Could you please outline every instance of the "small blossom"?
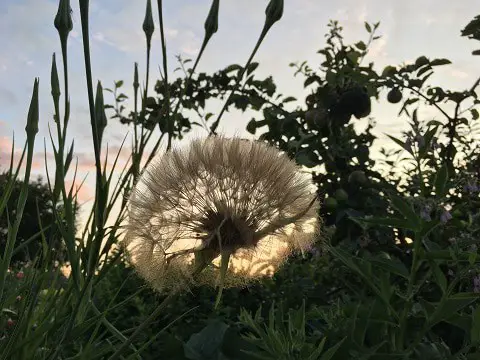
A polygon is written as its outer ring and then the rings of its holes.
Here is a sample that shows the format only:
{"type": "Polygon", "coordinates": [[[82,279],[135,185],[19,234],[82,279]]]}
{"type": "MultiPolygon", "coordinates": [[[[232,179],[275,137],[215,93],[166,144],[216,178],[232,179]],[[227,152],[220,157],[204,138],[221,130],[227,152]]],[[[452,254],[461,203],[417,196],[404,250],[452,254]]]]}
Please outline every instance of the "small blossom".
{"type": "Polygon", "coordinates": [[[366,236],[362,236],[361,238],[360,236],[359,242],[359,246],[363,248],[367,247],[369,245],[370,241],[370,239],[366,236]]]}
{"type": "Polygon", "coordinates": [[[314,258],[319,258],[321,256],[321,252],[317,247],[313,247],[309,252],[311,253],[314,258]]]}
{"type": "Polygon", "coordinates": [[[480,275],[478,275],[473,278],[473,292],[478,293],[480,293],[480,275]]]}
{"type": "Polygon", "coordinates": [[[22,300],[22,298],[19,294],[16,298],[17,303],[18,302],[22,300]]]}
{"type": "Polygon", "coordinates": [[[455,274],[454,273],[452,269],[449,269],[447,273],[450,277],[454,277],[455,274]]]}
{"type": "Polygon", "coordinates": [[[9,327],[13,327],[15,324],[14,320],[13,320],[10,318],[8,318],[7,322],[7,326],[9,327]]]}
{"type": "Polygon", "coordinates": [[[457,243],[457,239],[454,237],[450,237],[449,239],[448,237],[448,242],[452,244],[456,244],[457,243]]]}
{"type": "Polygon", "coordinates": [[[464,187],[464,191],[472,194],[480,191],[480,187],[479,187],[477,182],[475,181],[469,181],[464,187]]]}
{"type": "Polygon", "coordinates": [[[440,221],[444,224],[448,222],[448,221],[452,219],[452,216],[450,212],[446,210],[445,210],[441,213],[440,217],[440,221]]]}
{"type": "Polygon", "coordinates": [[[24,277],[25,276],[23,271],[19,271],[18,273],[17,271],[16,277],[18,280],[22,280],[24,277]]]}
{"type": "Polygon", "coordinates": [[[424,220],[428,222],[431,221],[431,217],[430,214],[431,210],[431,206],[427,205],[426,205],[421,209],[420,213],[420,217],[424,220]]]}

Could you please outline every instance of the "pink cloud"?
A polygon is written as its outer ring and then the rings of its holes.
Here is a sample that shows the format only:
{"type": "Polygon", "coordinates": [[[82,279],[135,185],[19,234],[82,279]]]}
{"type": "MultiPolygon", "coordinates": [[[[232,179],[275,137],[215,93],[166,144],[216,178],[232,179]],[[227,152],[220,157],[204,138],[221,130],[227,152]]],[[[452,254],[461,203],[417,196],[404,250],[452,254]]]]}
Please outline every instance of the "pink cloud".
{"type": "MultiPolygon", "coordinates": [[[[111,171],[115,160],[119,152],[117,163],[115,169],[117,172],[124,167],[124,166],[129,160],[132,151],[124,146],[121,150],[120,147],[115,145],[108,148],[108,153],[107,170],[111,171]]],[[[94,154],[89,152],[78,152],[74,154],[72,166],[73,169],[78,163],[78,170],[85,172],[95,171],[95,163],[94,154]]],[[[107,149],[102,149],[102,168],[105,161],[105,157],[107,153],[107,149]]]]}
{"type": "MultiPolygon", "coordinates": [[[[0,137],[0,171],[2,171],[8,169],[10,165],[12,146],[12,141],[10,138],[6,137],[0,137]]],[[[15,147],[14,152],[14,162],[19,160],[19,159],[21,155],[21,150],[15,147]]]]}
{"type": "MultiPolygon", "coordinates": [[[[8,137],[0,137],[0,168],[5,170],[10,167],[10,163],[13,143],[12,139],[8,137]]],[[[32,165],[32,170],[41,170],[45,168],[45,156],[44,152],[37,152],[33,154],[32,165]]],[[[18,162],[21,157],[23,149],[16,144],[16,143],[13,150],[14,152],[14,166],[18,166],[18,162]]],[[[47,152],[47,161],[53,159],[53,154],[47,152]]],[[[22,168],[24,168],[26,159],[24,158],[22,165],[22,168]]]]}
{"type": "Polygon", "coordinates": [[[80,203],[83,203],[88,201],[93,200],[93,199],[95,195],[94,189],[92,188],[84,182],[82,184],[82,180],[76,179],[75,181],[71,180],[69,180],[65,181],[65,188],[66,188],[68,192],[72,187],[73,185],[73,194],[76,194],[78,199],[80,203]]]}

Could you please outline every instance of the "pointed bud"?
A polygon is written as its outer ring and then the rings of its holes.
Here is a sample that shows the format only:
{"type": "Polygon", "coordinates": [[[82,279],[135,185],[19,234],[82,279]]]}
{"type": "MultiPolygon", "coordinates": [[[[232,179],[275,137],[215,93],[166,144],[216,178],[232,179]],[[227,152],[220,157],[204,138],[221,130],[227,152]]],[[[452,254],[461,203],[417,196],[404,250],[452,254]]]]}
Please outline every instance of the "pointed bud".
{"type": "Polygon", "coordinates": [[[204,29],[205,27],[205,38],[208,39],[215,33],[217,32],[218,28],[219,3],[219,0],[213,0],[212,3],[209,13],[205,22],[204,29]]]}
{"type": "Polygon", "coordinates": [[[55,102],[57,102],[60,96],[60,88],[58,74],[57,70],[55,56],[55,52],[52,57],[51,78],[51,93],[53,97],[55,102]]]}
{"type": "Polygon", "coordinates": [[[27,124],[25,128],[27,136],[34,136],[38,132],[39,114],[39,105],[38,90],[39,80],[37,77],[34,82],[34,86],[30,105],[27,117],[27,124]]]}
{"type": "Polygon", "coordinates": [[[135,61],[134,68],[134,78],[133,85],[135,92],[138,89],[139,85],[138,67],[138,63],[136,62],[135,61]]]}
{"type": "Polygon", "coordinates": [[[71,14],[70,0],[60,0],[57,13],[54,20],[54,25],[58,32],[61,38],[66,38],[71,30],[73,29],[73,23],[72,19],[71,14]]]}
{"type": "Polygon", "coordinates": [[[147,44],[149,47],[150,45],[152,36],[155,28],[153,19],[151,3],[151,0],[147,0],[146,12],[143,24],[143,30],[146,36],[147,44]]]}
{"type": "Polygon", "coordinates": [[[96,95],[95,100],[95,117],[99,144],[101,144],[104,130],[107,124],[107,119],[105,114],[103,94],[103,89],[101,85],[100,80],[97,85],[96,95]]]}
{"type": "Polygon", "coordinates": [[[284,5],[284,1],[282,0],[270,0],[265,12],[266,16],[265,29],[269,29],[274,23],[280,20],[283,14],[284,5]]]}

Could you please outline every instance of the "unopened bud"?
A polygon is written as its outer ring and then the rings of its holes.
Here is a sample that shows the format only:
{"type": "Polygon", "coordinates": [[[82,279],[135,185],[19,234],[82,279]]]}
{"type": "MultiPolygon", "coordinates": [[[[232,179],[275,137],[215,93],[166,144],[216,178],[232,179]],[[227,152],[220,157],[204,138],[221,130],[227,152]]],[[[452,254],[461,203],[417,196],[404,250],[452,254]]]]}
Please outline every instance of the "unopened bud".
{"type": "Polygon", "coordinates": [[[34,136],[38,132],[39,112],[39,108],[38,89],[39,81],[37,77],[34,82],[34,86],[30,105],[27,117],[27,124],[25,128],[27,136],[34,136]]]}
{"type": "Polygon", "coordinates": [[[52,57],[51,78],[51,93],[55,101],[59,101],[58,100],[60,96],[60,88],[58,74],[56,64],[55,52],[52,57]]]}
{"type": "Polygon", "coordinates": [[[271,0],[267,6],[266,11],[265,10],[266,17],[265,28],[267,29],[271,27],[274,23],[280,20],[283,14],[284,5],[284,1],[282,0],[271,0]]]}
{"type": "Polygon", "coordinates": [[[107,119],[105,114],[103,94],[103,89],[101,85],[100,80],[97,85],[96,95],[95,100],[95,117],[99,144],[101,144],[103,133],[105,128],[107,124],[107,119]]]}
{"type": "Polygon", "coordinates": [[[136,62],[135,61],[134,68],[134,77],[133,86],[135,90],[138,89],[139,85],[138,67],[138,63],[136,62]]]}
{"type": "Polygon", "coordinates": [[[70,0],[60,0],[57,13],[54,20],[54,25],[58,32],[61,38],[66,38],[71,30],[73,29],[73,23],[71,13],[70,0]]]}
{"type": "Polygon", "coordinates": [[[213,0],[212,3],[211,7],[204,25],[205,31],[205,38],[208,39],[215,33],[217,32],[218,28],[219,3],[219,0],[213,0]]]}
{"type": "Polygon", "coordinates": [[[19,271],[16,275],[16,278],[19,280],[23,279],[24,277],[25,276],[23,271],[19,271]]]}
{"type": "Polygon", "coordinates": [[[147,45],[150,46],[152,36],[155,28],[152,13],[151,0],[147,0],[147,3],[145,16],[144,21],[142,27],[145,34],[146,35],[147,45]]]}

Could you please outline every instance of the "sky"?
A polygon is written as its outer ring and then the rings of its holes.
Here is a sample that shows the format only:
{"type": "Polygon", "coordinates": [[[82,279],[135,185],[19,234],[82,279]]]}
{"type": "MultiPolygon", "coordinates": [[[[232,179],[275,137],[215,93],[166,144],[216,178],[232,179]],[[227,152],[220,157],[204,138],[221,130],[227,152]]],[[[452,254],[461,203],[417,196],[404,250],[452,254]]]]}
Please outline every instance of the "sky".
{"type": "MultiPolygon", "coordinates": [[[[294,70],[287,65],[292,62],[308,61],[314,69],[322,58],[316,52],[325,45],[324,36],[330,19],[338,20],[343,27],[346,44],[368,39],[363,22],[381,22],[378,33],[382,38],[375,43],[367,60],[375,63],[377,71],[385,66],[411,62],[423,54],[431,58],[449,58],[453,64],[441,68],[431,80],[438,85],[460,90],[471,86],[478,75],[479,57],[471,56],[471,51],[478,47],[476,42],[460,37],[460,31],[476,14],[473,10],[478,8],[477,0],[452,1],[448,0],[345,0],[331,1],[309,0],[286,0],[283,18],[273,26],[255,58],[260,64],[257,72],[260,77],[272,75],[281,93],[303,98],[303,78],[293,76],[294,70]]],[[[57,10],[57,0],[0,0],[0,168],[4,167],[8,160],[14,133],[16,142],[15,151],[20,151],[25,135],[24,129],[34,78],[40,77],[40,120],[34,165],[34,174],[45,174],[44,140],[47,142],[47,159],[52,159],[47,128],[53,124],[53,107],[50,91],[50,71],[52,54],[56,52],[59,74],[62,79],[60,44],[53,20],[57,10]]],[[[141,77],[145,70],[145,40],[142,29],[146,2],[138,0],[91,0],[90,5],[91,53],[94,84],[100,79],[104,87],[111,87],[115,80],[125,80],[125,93],[130,96],[134,62],[138,62],[141,77]]],[[[211,73],[233,63],[244,64],[256,42],[264,23],[267,0],[220,0],[219,30],[212,38],[197,70],[211,73]]],[[[94,184],[93,151],[87,101],[78,1],[73,1],[73,26],[68,45],[71,112],[69,140],[75,139],[75,155],[79,162],[79,179],[88,176],[79,196],[82,203],[92,199],[94,184]]],[[[210,6],[211,0],[165,0],[164,5],[164,17],[170,77],[175,76],[173,69],[177,67],[176,55],[194,59],[199,49],[204,33],[203,25],[210,6]]],[[[396,134],[407,127],[405,119],[396,117],[400,105],[387,104],[384,96],[380,104],[374,101],[372,115],[377,121],[378,146],[385,144],[385,133],[396,134]]],[[[252,114],[235,112],[223,118],[219,131],[229,135],[245,133],[245,128],[252,114]]],[[[152,1],[156,27],[152,45],[151,83],[159,77],[158,68],[162,61],[156,1],[152,1]]],[[[114,150],[130,129],[110,119],[104,143],[114,150]]],[[[439,115],[428,108],[422,115],[433,119],[439,115]]],[[[105,103],[112,103],[112,97],[106,92],[105,103]]],[[[193,135],[206,135],[198,131],[193,135]]],[[[366,118],[359,125],[366,125],[366,118]]]]}

